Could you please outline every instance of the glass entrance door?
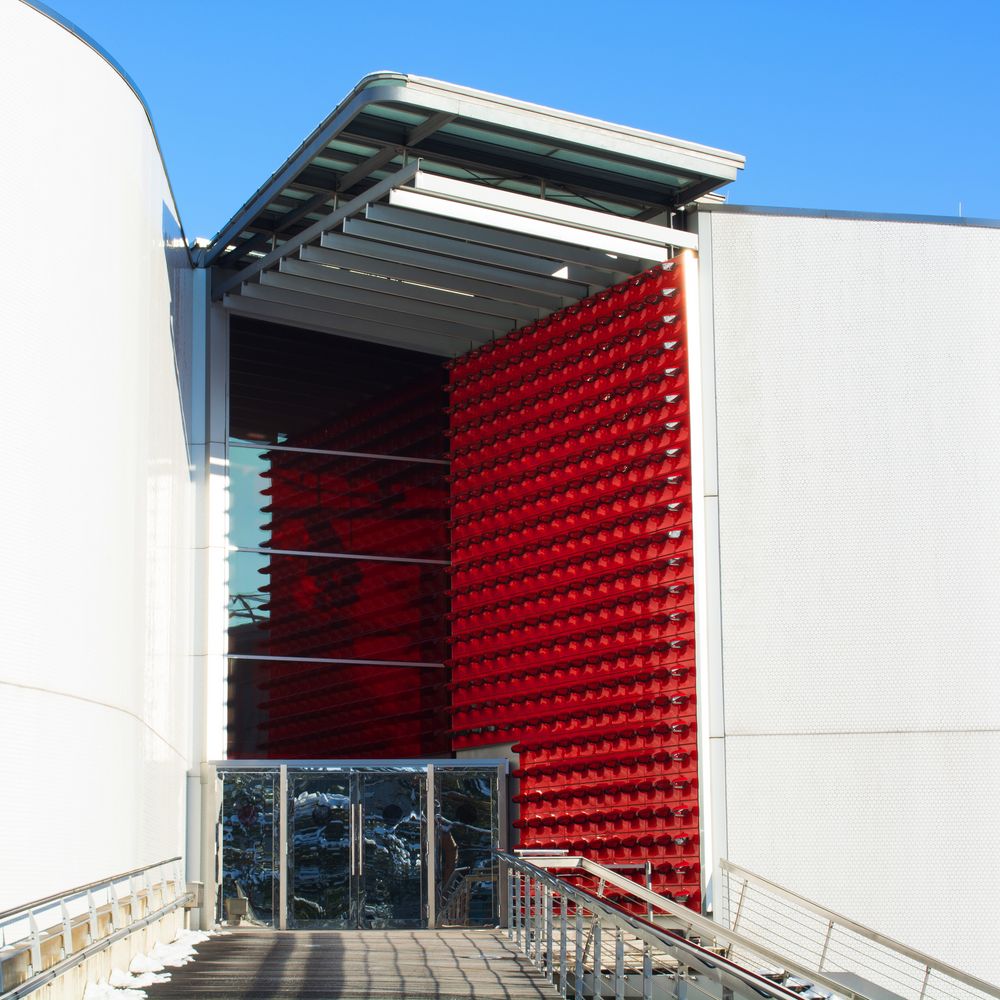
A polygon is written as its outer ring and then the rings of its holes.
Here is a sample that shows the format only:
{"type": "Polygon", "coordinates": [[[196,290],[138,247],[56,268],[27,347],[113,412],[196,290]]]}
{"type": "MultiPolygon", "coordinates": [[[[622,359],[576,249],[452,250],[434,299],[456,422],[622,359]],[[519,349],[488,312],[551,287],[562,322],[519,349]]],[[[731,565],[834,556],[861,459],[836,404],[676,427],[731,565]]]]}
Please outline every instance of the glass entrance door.
{"type": "Polygon", "coordinates": [[[452,762],[383,762],[368,764],[327,762],[228,764],[219,767],[217,838],[219,857],[215,910],[220,920],[308,929],[395,928],[495,925],[500,915],[493,853],[501,846],[498,807],[500,772],[496,764],[452,762]],[[427,807],[433,797],[434,807],[429,821],[427,807]]]}
{"type": "Polygon", "coordinates": [[[324,771],[308,771],[288,775],[288,812],[287,827],[288,849],[288,881],[287,902],[289,927],[344,928],[356,926],[357,913],[352,876],[355,838],[352,822],[353,782],[350,772],[324,771]]]}
{"type": "Polygon", "coordinates": [[[316,771],[288,774],[288,927],[323,929],[359,927],[384,928],[421,927],[425,920],[424,882],[426,826],[425,818],[426,780],[423,772],[402,768],[389,771],[316,771]]]}
{"type": "Polygon", "coordinates": [[[426,921],[425,877],[426,857],[426,779],[424,774],[410,769],[401,769],[390,772],[362,772],[357,775],[359,831],[358,866],[358,922],[360,926],[372,928],[413,928],[423,926],[426,921]]]}

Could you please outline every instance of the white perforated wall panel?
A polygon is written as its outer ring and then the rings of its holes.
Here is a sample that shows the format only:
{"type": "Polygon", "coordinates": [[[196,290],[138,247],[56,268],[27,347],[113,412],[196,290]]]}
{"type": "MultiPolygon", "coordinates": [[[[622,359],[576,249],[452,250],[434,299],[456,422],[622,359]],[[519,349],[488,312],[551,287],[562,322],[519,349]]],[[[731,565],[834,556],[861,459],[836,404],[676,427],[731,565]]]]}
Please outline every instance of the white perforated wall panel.
{"type": "Polygon", "coordinates": [[[0,432],[3,436],[2,569],[0,576],[0,759],[3,763],[0,847],[0,910],[183,852],[185,774],[191,762],[191,483],[179,389],[175,343],[182,343],[190,325],[189,272],[185,250],[170,245],[181,235],[158,151],[142,103],[113,68],[86,44],[24,3],[0,3],[0,135],[4,136],[0,172],[11,249],[0,274],[3,356],[0,366],[0,432]]]}
{"type": "Polygon", "coordinates": [[[1000,981],[1000,869],[995,861],[1000,813],[1000,510],[1000,230],[949,225],[715,212],[712,223],[728,829],[730,859],[982,976],[1000,981]]]}

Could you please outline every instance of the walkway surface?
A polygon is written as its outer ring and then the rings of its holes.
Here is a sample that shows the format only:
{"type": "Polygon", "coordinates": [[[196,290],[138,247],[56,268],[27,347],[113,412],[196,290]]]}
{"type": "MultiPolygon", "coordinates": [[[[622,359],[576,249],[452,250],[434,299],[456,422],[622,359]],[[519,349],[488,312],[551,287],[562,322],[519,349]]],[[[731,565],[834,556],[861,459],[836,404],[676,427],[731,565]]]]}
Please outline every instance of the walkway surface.
{"type": "Polygon", "coordinates": [[[405,998],[409,1000],[473,998],[488,1000],[518,1000],[556,997],[556,990],[509,942],[503,932],[494,930],[330,931],[279,931],[240,929],[198,945],[195,961],[171,971],[171,982],[145,987],[150,1000],[342,1000],[405,998]]]}

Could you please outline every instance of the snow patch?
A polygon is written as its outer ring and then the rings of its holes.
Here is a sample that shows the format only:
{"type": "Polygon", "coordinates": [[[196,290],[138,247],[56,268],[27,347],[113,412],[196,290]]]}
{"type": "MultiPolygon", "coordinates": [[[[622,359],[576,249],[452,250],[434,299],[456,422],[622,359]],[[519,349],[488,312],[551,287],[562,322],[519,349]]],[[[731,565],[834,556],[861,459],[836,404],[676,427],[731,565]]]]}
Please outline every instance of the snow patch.
{"type": "Polygon", "coordinates": [[[128,971],[113,969],[108,979],[88,984],[83,1000],[148,1000],[144,987],[170,981],[171,973],[163,971],[167,967],[180,967],[194,960],[196,953],[195,945],[203,943],[218,932],[207,932],[182,930],[171,943],[157,943],[150,955],[140,953],[132,958],[128,971]]]}

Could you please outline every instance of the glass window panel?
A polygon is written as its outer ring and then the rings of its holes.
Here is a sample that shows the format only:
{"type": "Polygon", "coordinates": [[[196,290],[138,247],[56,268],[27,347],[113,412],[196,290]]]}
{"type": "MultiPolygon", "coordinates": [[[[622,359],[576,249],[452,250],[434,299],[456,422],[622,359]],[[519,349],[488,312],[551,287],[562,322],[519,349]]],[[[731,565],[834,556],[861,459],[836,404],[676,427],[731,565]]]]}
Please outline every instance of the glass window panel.
{"type": "Polygon", "coordinates": [[[230,540],[233,545],[303,551],[370,554],[410,558],[448,559],[447,466],[235,446],[230,447],[230,540]]]}
{"type": "Polygon", "coordinates": [[[439,663],[446,657],[448,579],[444,565],[318,557],[237,551],[229,556],[229,650],[231,654],[439,663]]]}
{"type": "Polygon", "coordinates": [[[232,659],[228,671],[228,712],[229,756],[236,758],[296,758],[311,759],[411,757],[431,757],[450,753],[447,677],[445,669],[232,659]]]}
{"type": "Polygon", "coordinates": [[[233,317],[230,341],[230,441],[283,444],[298,447],[397,455],[442,458],[447,456],[445,400],[446,373],[440,358],[397,348],[233,317]]]}

